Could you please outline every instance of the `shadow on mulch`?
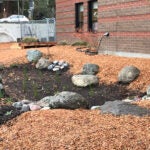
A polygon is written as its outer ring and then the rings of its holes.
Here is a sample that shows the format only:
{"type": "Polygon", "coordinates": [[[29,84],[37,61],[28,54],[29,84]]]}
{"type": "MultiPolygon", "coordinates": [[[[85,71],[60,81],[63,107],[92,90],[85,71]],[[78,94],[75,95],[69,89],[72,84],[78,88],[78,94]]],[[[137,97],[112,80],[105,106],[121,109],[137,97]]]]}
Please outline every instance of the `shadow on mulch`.
{"type": "MultiPolygon", "coordinates": [[[[115,84],[107,85],[103,83],[99,83],[99,85],[87,87],[85,88],[80,88],[73,85],[71,81],[72,74],[69,73],[69,71],[65,71],[60,73],[52,72],[51,72],[47,70],[40,70],[36,69],[34,65],[29,64],[26,64],[22,65],[12,65],[11,67],[1,70],[0,73],[2,76],[3,86],[4,84],[6,95],[8,96],[14,101],[19,101],[25,99],[27,99],[33,101],[37,101],[41,99],[46,96],[54,95],[58,92],[65,91],[69,91],[76,92],[80,94],[87,99],[89,103],[89,107],[96,105],[101,105],[105,103],[105,101],[108,101],[121,100],[129,96],[138,95],[143,95],[138,90],[132,91],[127,89],[128,85],[124,85],[116,83],[115,84]]],[[[11,111],[12,107],[8,110],[8,106],[4,106],[2,107],[6,109],[5,115],[0,114],[0,124],[4,122],[12,117],[12,118],[20,114],[20,112],[14,109],[10,115],[6,115],[7,112],[11,111]]]]}

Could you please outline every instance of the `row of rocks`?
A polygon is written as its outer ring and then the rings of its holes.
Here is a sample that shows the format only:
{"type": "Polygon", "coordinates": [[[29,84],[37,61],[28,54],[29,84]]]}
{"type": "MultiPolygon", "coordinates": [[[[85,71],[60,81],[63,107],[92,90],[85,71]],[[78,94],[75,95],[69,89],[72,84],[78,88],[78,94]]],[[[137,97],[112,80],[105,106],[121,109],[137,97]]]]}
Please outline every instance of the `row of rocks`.
{"type": "Polygon", "coordinates": [[[48,69],[48,70],[56,72],[56,71],[60,71],[66,69],[70,68],[69,67],[69,63],[63,60],[57,61],[59,60],[51,61],[48,59],[42,57],[43,54],[41,54],[43,53],[37,50],[28,50],[27,53],[27,58],[29,62],[36,62],[36,63],[35,67],[38,69],[48,69]]]}
{"type": "MultiPolygon", "coordinates": [[[[85,98],[81,96],[81,95],[74,92],[63,91],[63,92],[57,94],[53,96],[48,96],[36,102],[32,102],[28,100],[21,100],[23,101],[13,103],[13,106],[18,109],[20,109],[21,112],[26,112],[32,110],[30,111],[41,110],[54,109],[58,108],[71,109],[84,108],[88,108],[88,103],[85,99],[85,98]]],[[[93,106],[92,105],[91,110],[99,109],[101,113],[110,113],[114,115],[134,115],[139,116],[150,115],[150,109],[141,107],[131,103],[123,101],[117,100],[115,101],[109,101],[104,104],[100,106],[93,106]]]]}
{"type": "MultiPolygon", "coordinates": [[[[48,70],[57,71],[61,70],[68,67],[70,65],[67,62],[63,61],[55,61],[51,62],[47,59],[43,58],[41,58],[43,54],[40,51],[36,50],[28,50],[27,53],[27,58],[29,62],[37,62],[36,67],[38,69],[43,69],[48,68],[48,70]]],[[[126,66],[119,72],[118,77],[118,82],[123,83],[129,83],[133,81],[139,76],[140,72],[140,71],[137,67],[133,66],[126,66]]],[[[81,74],[84,75],[96,75],[99,71],[99,66],[95,64],[88,63],[83,66],[81,74]]],[[[81,75],[80,77],[82,77],[81,75]]]]}
{"type": "Polygon", "coordinates": [[[86,108],[88,108],[88,103],[86,99],[82,96],[79,94],[74,92],[64,91],[59,93],[58,93],[53,96],[49,96],[45,97],[42,99],[36,102],[33,102],[29,100],[23,100],[19,102],[16,102],[12,104],[14,107],[18,109],[22,112],[37,110],[44,109],[44,110],[47,109],[61,108],[68,109],[86,108]]]}

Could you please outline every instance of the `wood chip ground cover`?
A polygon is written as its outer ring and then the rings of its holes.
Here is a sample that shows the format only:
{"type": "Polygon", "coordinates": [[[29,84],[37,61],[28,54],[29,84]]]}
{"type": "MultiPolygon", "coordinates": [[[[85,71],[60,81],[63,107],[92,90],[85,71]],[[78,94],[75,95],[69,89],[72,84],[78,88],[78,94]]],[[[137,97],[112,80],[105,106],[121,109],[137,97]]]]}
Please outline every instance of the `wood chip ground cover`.
{"type": "MultiPolygon", "coordinates": [[[[0,150],[23,150],[21,149],[30,150],[68,150],[66,149],[75,150],[110,150],[114,149],[123,150],[127,149],[130,150],[150,150],[149,142],[150,144],[150,130],[149,126],[150,122],[150,116],[141,117],[129,116],[130,115],[118,117],[110,115],[102,115],[99,111],[79,110],[67,110],[59,109],[57,110],[44,110],[24,113],[12,120],[3,125],[0,126],[0,150]]],[[[60,60],[61,59],[65,60],[71,64],[70,72],[74,74],[80,72],[83,65],[88,62],[98,64],[100,67],[100,71],[98,75],[100,79],[100,82],[103,82],[108,85],[117,82],[117,75],[121,68],[127,65],[133,65],[137,67],[141,70],[140,76],[133,82],[128,86],[128,90],[136,90],[140,92],[146,91],[146,87],[150,84],[150,76],[149,78],[150,70],[149,68],[150,64],[150,59],[130,58],[102,55],[89,56],[75,50],[75,47],[67,46],[55,46],[48,49],[51,55],[50,59],[60,60]]],[[[0,50],[0,62],[6,65],[14,63],[23,63],[27,62],[25,56],[27,51],[15,48],[8,50],[0,50]]],[[[141,106],[150,108],[150,101],[141,101],[136,104],[141,106]]],[[[47,53],[47,48],[39,48],[42,52],[47,53]]]]}

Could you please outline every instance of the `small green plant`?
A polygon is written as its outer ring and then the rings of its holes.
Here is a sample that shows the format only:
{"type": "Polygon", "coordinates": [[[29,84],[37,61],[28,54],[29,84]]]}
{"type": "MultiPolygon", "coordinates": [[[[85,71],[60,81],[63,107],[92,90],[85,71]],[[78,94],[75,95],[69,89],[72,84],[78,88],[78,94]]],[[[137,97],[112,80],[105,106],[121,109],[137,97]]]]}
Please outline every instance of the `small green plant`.
{"type": "Polygon", "coordinates": [[[62,41],[57,44],[59,45],[68,45],[66,41],[62,41]]]}
{"type": "Polygon", "coordinates": [[[0,70],[3,70],[5,68],[4,64],[0,63],[0,70]]]}
{"type": "Polygon", "coordinates": [[[38,87],[36,83],[34,82],[33,81],[32,86],[33,94],[36,99],[38,96],[38,87]]]}
{"type": "Polygon", "coordinates": [[[72,46],[87,46],[89,44],[87,42],[83,41],[79,41],[74,43],[73,42],[72,46]]]}
{"type": "Polygon", "coordinates": [[[14,63],[10,65],[10,68],[18,68],[20,65],[21,64],[15,63],[14,63]]]}
{"type": "Polygon", "coordinates": [[[27,81],[24,79],[22,82],[22,87],[24,92],[26,92],[27,88],[27,81]]]}
{"type": "Polygon", "coordinates": [[[28,80],[27,68],[25,66],[23,69],[23,76],[26,81],[28,80]]]}
{"type": "Polygon", "coordinates": [[[59,83],[60,81],[60,76],[59,72],[56,72],[55,77],[56,82],[59,83]]]}
{"type": "Polygon", "coordinates": [[[4,93],[1,89],[0,92],[0,98],[4,98],[4,93]]]}
{"type": "Polygon", "coordinates": [[[13,101],[13,99],[11,98],[6,98],[5,101],[7,104],[11,104],[13,101]]]}
{"type": "Polygon", "coordinates": [[[27,89],[27,81],[28,81],[27,68],[25,66],[23,69],[23,79],[22,83],[23,91],[25,92],[27,89]]]}
{"type": "Polygon", "coordinates": [[[67,85],[63,85],[62,89],[63,91],[67,91],[68,87],[67,85]]]}
{"type": "Polygon", "coordinates": [[[5,114],[6,116],[11,115],[13,111],[11,110],[12,111],[7,111],[5,114]]]}
{"type": "Polygon", "coordinates": [[[38,74],[41,79],[43,75],[41,70],[39,68],[38,70],[38,74]]]}
{"type": "Polygon", "coordinates": [[[94,96],[94,92],[95,93],[93,88],[91,84],[89,87],[89,92],[88,93],[90,97],[94,96]]]}
{"type": "Polygon", "coordinates": [[[26,37],[24,38],[23,38],[22,42],[26,43],[37,42],[39,40],[35,37],[26,37]]]}

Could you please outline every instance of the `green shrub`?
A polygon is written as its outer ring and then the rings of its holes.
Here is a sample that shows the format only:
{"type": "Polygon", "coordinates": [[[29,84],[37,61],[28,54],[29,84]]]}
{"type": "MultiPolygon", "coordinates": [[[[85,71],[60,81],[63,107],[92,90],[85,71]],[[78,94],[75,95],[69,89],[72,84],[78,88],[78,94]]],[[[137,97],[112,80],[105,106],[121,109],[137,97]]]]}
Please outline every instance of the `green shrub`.
{"type": "Polygon", "coordinates": [[[27,37],[23,38],[22,42],[29,43],[33,42],[37,42],[39,40],[35,37],[27,37]]]}
{"type": "Polygon", "coordinates": [[[73,42],[72,46],[87,46],[89,44],[87,42],[83,41],[79,41],[74,43],[73,42]]]}
{"type": "Polygon", "coordinates": [[[62,41],[57,44],[59,45],[67,45],[69,44],[65,41],[62,41]]]}

